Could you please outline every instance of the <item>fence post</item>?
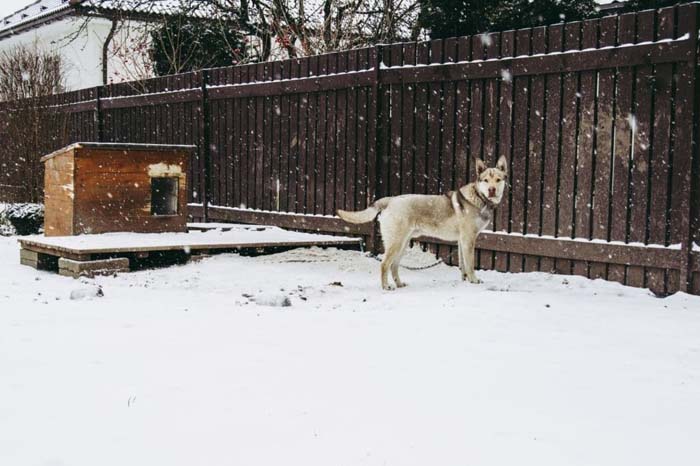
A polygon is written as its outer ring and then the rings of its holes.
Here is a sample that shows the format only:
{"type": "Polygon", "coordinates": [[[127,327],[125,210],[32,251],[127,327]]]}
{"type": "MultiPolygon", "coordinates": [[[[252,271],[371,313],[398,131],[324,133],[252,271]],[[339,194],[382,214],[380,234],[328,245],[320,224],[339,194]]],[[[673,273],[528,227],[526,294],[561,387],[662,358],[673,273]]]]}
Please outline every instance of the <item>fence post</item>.
{"type": "MultiPolygon", "coordinates": [[[[371,88],[372,94],[370,102],[370,110],[368,113],[373,116],[370,121],[368,138],[370,142],[369,147],[370,151],[368,159],[369,164],[368,171],[367,204],[369,205],[380,197],[380,183],[382,156],[381,144],[382,112],[380,78],[382,59],[382,45],[375,45],[371,59],[373,74],[373,80],[371,88]]],[[[367,249],[373,253],[378,253],[380,248],[378,222],[374,222],[368,242],[367,249]]]]}
{"type": "Polygon", "coordinates": [[[202,131],[200,139],[200,153],[203,158],[203,169],[201,173],[201,186],[200,186],[203,209],[203,220],[205,223],[209,220],[208,210],[210,186],[210,139],[210,115],[207,88],[209,81],[209,70],[205,69],[201,71],[201,104],[202,131]]]}
{"type": "Polygon", "coordinates": [[[698,50],[697,36],[698,16],[697,5],[693,4],[679,6],[679,31],[689,31],[690,39],[694,43],[693,52],[686,63],[679,65],[679,73],[680,77],[677,94],[676,112],[681,114],[680,120],[677,114],[678,125],[682,125],[677,136],[679,146],[674,159],[674,178],[681,184],[676,188],[682,190],[679,195],[680,201],[676,207],[678,211],[677,219],[679,219],[677,227],[680,233],[681,249],[679,290],[683,292],[689,292],[692,277],[691,262],[693,235],[692,226],[693,202],[692,197],[694,184],[692,175],[696,164],[695,160],[698,156],[697,144],[699,133],[698,123],[699,109],[697,97],[700,93],[697,80],[698,50]]]}
{"type": "Polygon", "coordinates": [[[104,86],[97,86],[96,89],[96,96],[95,115],[96,137],[97,142],[104,142],[104,118],[102,106],[102,99],[104,92],[104,86]]]}

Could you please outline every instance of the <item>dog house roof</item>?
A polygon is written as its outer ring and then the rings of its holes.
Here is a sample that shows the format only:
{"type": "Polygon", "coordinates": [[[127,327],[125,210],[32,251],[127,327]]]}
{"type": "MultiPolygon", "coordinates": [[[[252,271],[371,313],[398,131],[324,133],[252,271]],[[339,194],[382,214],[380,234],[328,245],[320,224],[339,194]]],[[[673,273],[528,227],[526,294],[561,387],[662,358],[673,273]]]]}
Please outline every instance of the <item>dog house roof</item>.
{"type": "Polygon", "coordinates": [[[192,145],[177,145],[155,144],[131,143],[111,143],[89,142],[76,142],[44,156],[40,160],[43,162],[67,151],[82,148],[93,148],[106,150],[143,151],[185,151],[190,152],[196,150],[196,146],[192,145]]]}

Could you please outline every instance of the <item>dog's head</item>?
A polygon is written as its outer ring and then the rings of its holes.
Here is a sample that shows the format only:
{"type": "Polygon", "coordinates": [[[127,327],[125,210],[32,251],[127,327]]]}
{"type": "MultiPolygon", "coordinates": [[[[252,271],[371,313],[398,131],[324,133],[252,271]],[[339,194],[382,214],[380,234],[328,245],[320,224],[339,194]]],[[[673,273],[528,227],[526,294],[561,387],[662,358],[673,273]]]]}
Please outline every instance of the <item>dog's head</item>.
{"type": "Polygon", "coordinates": [[[495,167],[489,168],[481,158],[476,158],[477,188],[482,195],[494,204],[498,204],[500,202],[504,192],[508,175],[508,164],[505,156],[501,156],[498,160],[495,167]]]}

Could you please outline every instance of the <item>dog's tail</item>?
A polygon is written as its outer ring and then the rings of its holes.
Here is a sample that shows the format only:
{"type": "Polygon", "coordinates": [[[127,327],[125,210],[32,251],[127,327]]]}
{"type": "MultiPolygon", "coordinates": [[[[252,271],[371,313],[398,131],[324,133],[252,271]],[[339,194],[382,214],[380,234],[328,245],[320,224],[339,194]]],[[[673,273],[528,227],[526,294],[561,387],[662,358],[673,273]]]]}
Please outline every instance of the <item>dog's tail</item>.
{"type": "Polygon", "coordinates": [[[337,213],[341,218],[347,222],[355,224],[361,224],[370,222],[374,220],[380,212],[388,206],[390,198],[383,198],[378,200],[371,206],[361,211],[352,211],[338,210],[337,213]]]}

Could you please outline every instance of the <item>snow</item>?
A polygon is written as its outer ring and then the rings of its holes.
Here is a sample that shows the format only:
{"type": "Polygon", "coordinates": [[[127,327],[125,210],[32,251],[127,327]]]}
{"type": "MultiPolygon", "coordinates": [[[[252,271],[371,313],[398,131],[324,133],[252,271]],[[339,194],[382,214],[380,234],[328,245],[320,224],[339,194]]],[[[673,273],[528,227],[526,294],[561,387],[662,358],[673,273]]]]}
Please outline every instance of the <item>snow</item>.
{"type": "Polygon", "coordinates": [[[659,300],[645,290],[577,277],[480,272],[481,285],[464,284],[455,269],[442,264],[421,272],[401,271],[410,287],[389,293],[379,289],[378,262],[358,252],[314,249],[257,257],[221,255],[183,266],[78,281],[18,265],[17,238],[0,238],[0,464],[7,465],[276,465],[280,464],[417,465],[624,465],[696,465],[700,425],[700,298],[682,294],[659,300]],[[285,295],[292,306],[272,307],[259,302],[285,295]]]}
{"type": "Polygon", "coordinates": [[[178,249],[186,246],[194,249],[230,245],[244,247],[258,245],[262,243],[331,242],[339,242],[358,243],[356,238],[290,231],[275,227],[264,227],[241,225],[234,225],[230,231],[219,230],[201,231],[192,231],[188,233],[131,233],[123,232],[73,236],[46,237],[42,235],[26,236],[21,239],[29,242],[54,247],[78,251],[103,251],[108,252],[114,250],[157,250],[178,249]]]}

